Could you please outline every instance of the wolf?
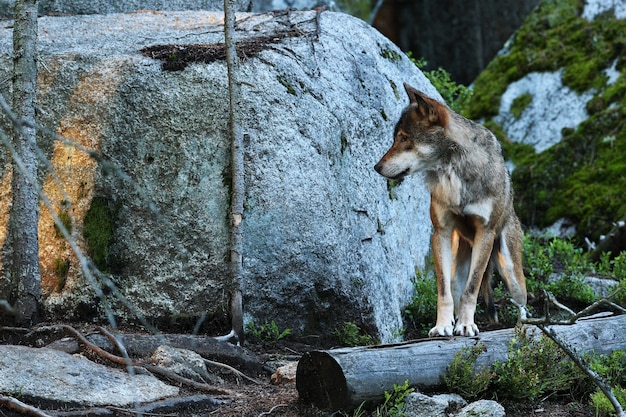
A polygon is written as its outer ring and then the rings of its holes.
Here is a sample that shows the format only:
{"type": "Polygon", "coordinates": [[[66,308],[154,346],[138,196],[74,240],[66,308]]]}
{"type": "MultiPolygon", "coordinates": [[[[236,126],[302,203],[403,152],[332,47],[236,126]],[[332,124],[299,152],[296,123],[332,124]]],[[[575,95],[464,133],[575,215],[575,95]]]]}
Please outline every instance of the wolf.
{"type": "Polygon", "coordinates": [[[425,182],[430,192],[430,215],[433,226],[432,244],[437,282],[438,299],[436,325],[429,331],[429,336],[475,336],[480,332],[474,320],[478,294],[482,292],[490,322],[497,322],[497,313],[494,305],[491,279],[495,265],[519,309],[521,317],[525,317],[527,297],[525,278],[522,268],[522,228],[513,208],[513,189],[498,140],[486,127],[462,117],[447,106],[404,83],[409,102],[395,127],[393,144],[374,167],[379,174],[390,179],[398,180],[417,172],[423,173],[425,182]]]}

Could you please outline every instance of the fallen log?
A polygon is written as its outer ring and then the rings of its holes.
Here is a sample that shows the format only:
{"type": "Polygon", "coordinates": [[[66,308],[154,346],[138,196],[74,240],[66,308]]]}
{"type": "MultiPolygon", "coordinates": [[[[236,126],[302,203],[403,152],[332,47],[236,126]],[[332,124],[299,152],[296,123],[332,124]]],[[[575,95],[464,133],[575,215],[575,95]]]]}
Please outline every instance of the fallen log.
{"type": "MultiPolygon", "coordinates": [[[[477,367],[489,367],[496,361],[506,361],[510,342],[514,335],[513,329],[503,329],[484,333],[472,338],[462,337],[427,339],[397,344],[306,352],[299,362],[296,374],[296,387],[302,401],[313,404],[322,409],[352,409],[364,402],[373,402],[383,400],[385,391],[392,392],[394,384],[401,385],[406,381],[412,386],[425,390],[433,390],[443,386],[443,376],[454,355],[466,346],[471,346],[479,342],[488,348],[477,359],[477,367]]],[[[561,325],[545,326],[554,330],[557,335],[579,353],[592,352],[604,354],[620,349],[626,349],[626,315],[591,319],[582,319],[572,325],[561,325]]],[[[542,331],[534,329],[534,337],[540,337],[542,331]]]]}

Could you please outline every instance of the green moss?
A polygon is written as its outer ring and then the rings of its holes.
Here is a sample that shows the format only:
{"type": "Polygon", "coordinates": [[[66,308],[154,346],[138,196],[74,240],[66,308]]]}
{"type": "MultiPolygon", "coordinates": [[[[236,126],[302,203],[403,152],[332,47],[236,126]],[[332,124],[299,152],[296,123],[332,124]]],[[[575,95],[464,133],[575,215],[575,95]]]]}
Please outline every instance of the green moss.
{"type": "Polygon", "coordinates": [[[54,270],[55,275],[57,278],[57,292],[63,289],[69,272],[70,264],[69,260],[65,259],[57,258],[55,259],[54,270]]]}
{"type": "Polygon", "coordinates": [[[523,111],[529,106],[532,101],[533,97],[530,93],[526,93],[521,95],[514,99],[511,105],[510,111],[516,119],[520,117],[523,111]]]}
{"type": "Polygon", "coordinates": [[[297,96],[297,93],[295,89],[292,84],[288,81],[286,77],[282,75],[278,75],[277,78],[278,82],[286,88],[288,93],[297,96]]]}
{"type": "MultiPolygon", "coordinates": [[[[483,119],[500,140],[506,157],[515,163],[516,168],[512,175],[516,194],[516,208],[523,223],[528,226],[546,227],[563,216],[576,222],[579,241],[587,237],[594,240],[611,228],[612,222],[626,214],[626,203],[623,198],[623,190],[626,185],[626,161],[623,157],[626,151],[626,129],[621,121],[626,115],[626,82],[623,76],[608,87],[604,70],[616,62],[617,71],[623,72],[626,62],[623,58],[626,42],[626,21],[616,19],[611,11],[588,21],[580,17],[585,3],[581,0],[545,0],[528,16],[524,24],[515,34],[508,53],[497,56],[474,82],[474,92],[465,107],[466,115],[474,119],[483,119]],[[529,147],[510,142],[500,127],[489,119],[498,113],[502,96],[509,84],[532,72],[556,71],[563,68],[563,84],[578,92],[594,90],[594,96],[587,104],[589,118],[576,129],[564,129],[562,142],[539,154],[529,147]]],[[[528,97],[520,96],[512,105],[511,113],[518,118],[530,101],[528,97]]]]}
{"type": "Polygon", "coordinates": [[[348,148],[349,144],[347,137],[342,133],[340,140],[341,142],[341,154],[343,155],[346,149],[348,148]]]}
{"type": "Polygon", "coordinates": [[[402,56],[399,53],[392,49],[387,47],[388,48],[382,48],[380,52],[380,55],[384,58],[389,60],[394,63],[398,63],[402,60],[402,56]]]}
{"type": "Polygon", "coordinates": [[[95,265],[103,272],[109,272],[111,268],[109,261],[109,248],[113,242],[115,229],[115,218],[114,211],[110,209],[106,199],[99,197],[95,197],[92,201],[89,209],[84,217],[83,235],[88,245],[91,258],[95,265]]]}
{"type": "MultiPolygon", "coordinates": [[[[71,235],[73,229],[72,226],[72,220],[70,215],[67,210],[63,209],[58,212],[57,215],[63,226],[66,229],[67,233],[71,235]]],[[[55,236],[60,239],[64,237],[59,226],[55,222],[54,226],[55,232],[55,236]]]]}
{"type": "Polygon", "coordinates": [[[401,98],[397,87],[395,83],[391,80],[389,80],[390,85],[394,93],[395,98],[398,100],[401,98]]]}
{"type": "Polygon", "coordinates": [[[602,71],[621,55],[626,35],[626,22],[611,18],[610,14],[603,15],[590,22],[580,16],[583,6],[582,0],[543,1],[527,18],[524,24],[516,33],[509,52],[495,58],[474,82],[474,95],[469,104],[468,114],[472,118],[483,118],[497,114],[501,97],[508,85],[531,72],[555,71],[564,68],[563,83],[578,92],[600,87],[604,84],[606,77],[602,71]]]}

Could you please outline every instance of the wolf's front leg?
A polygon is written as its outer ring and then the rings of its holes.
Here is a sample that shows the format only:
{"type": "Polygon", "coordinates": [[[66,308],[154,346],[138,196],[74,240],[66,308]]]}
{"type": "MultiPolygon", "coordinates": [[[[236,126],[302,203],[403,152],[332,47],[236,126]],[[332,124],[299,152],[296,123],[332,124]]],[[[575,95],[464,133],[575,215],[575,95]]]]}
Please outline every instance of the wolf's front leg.
{"type": "Polygon", "coordinates": [[[432,241],[437,281],[438,297],[436,325],[429,332],[429,337],[444,336],[452,336],[454,328],[454,306],[453,297],[451,289],[451,279],[453,255],[451,233],[443,233],[440,231],[434,230],[432,241]]]}
{"type": "Polygon", "coordinates": [[[454,334],[457,335],[473,337],[479,334],[479,329],[475,323],[474,318],[478,296],[483,278],[492,252],[495,238],[495,233],[491,230],[478,227],[477,229],[472,250],[470,271],[466,286],[460,298],[458,310],[458,319],[455,326],[454,334]]]}

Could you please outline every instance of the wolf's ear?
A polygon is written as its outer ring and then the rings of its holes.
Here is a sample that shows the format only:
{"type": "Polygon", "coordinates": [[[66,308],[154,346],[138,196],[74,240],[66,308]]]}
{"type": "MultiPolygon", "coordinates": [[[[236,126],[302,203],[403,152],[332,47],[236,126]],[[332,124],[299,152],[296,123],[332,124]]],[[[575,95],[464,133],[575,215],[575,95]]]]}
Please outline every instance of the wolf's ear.
{"type": "Polygon", "coordinates": [[[446,118],[445,113],[442,109],[440,104],[434,100],[428,97],[418,90],[412,87],[408,83],[404,83],[404,86],[410,101],[410,104],[416,103],[418,105],[417,112],[422,118],[427,118],[430,123],[445,126],[446,118]]]}
{"type": "Polygon", "coordinates": [[[410,101],[410,103],[416,103],[421,104],[421,102],[424,102],[422,93],[408,84],[409,83],[404,83],[404,87],[410,101]]]}

